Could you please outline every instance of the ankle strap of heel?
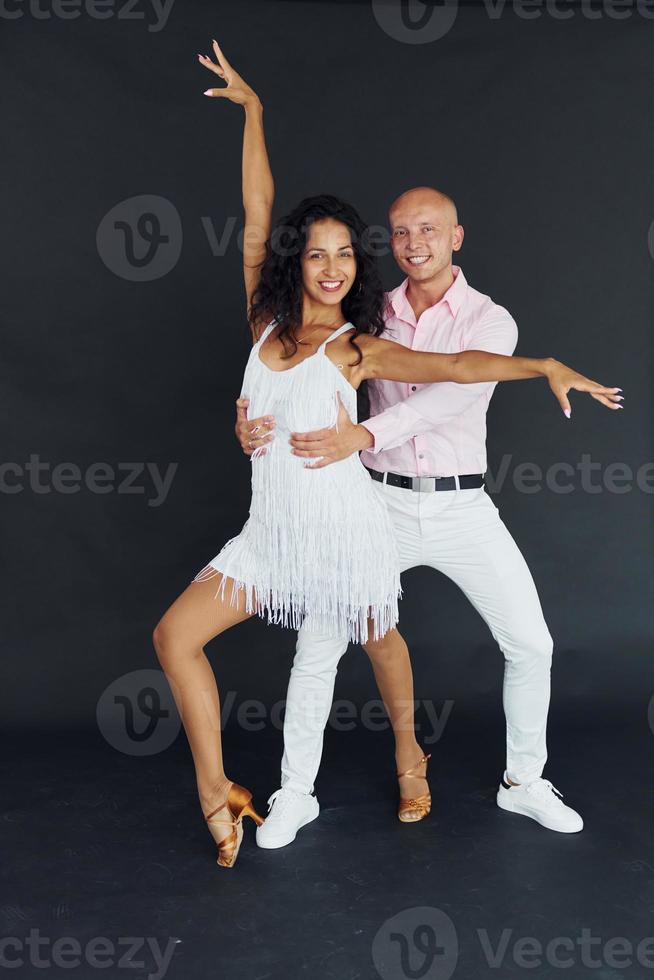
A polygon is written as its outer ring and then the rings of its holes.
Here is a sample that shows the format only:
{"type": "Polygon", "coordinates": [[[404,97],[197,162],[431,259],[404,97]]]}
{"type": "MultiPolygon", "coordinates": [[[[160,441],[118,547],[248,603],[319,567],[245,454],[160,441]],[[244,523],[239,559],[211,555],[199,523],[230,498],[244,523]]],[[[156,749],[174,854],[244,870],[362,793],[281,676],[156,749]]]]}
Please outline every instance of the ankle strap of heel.
{"type": "Polygon", "coordinates": [[[397,775],[398,778],[406,776],[413,776],[417,778],[426,778],[417,774],[413,771],[423,763],[427,763],[431,757],[431,753],[427,754],[428,755],[423,755],[421,759],[412,767],[402,772],[398,772],[397,775]]]}

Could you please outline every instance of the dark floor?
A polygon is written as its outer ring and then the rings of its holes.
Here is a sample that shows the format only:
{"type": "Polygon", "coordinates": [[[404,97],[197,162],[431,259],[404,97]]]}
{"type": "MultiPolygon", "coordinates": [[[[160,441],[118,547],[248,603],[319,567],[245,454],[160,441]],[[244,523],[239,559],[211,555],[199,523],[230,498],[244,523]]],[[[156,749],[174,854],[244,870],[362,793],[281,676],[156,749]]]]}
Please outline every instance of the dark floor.
{"type": "MultiPolygon", "coordinates": [[[[290,846],[274,852],[257,849],[251,822],[235,869],[219,869],[195,796],[189,753],[183,736],[159,755],[143,758],[120,754],[95,734],[20,737],[7,747],[4,760],[3,869],[2,932],[15,940],[4,948],[4,966],[20,957],[23,965],[6,973],[15,976],[219,978],[230,980],[275,978],[476,980],[505,977],[634,980],[654,975],[654,924],[652,736],[644,718],[627,726],[599,717],[597,730],[579,730],[572,720],[551,725],[549,777],[586,818],[586,829],[579,835],[552,834],[530,820],[500,811],[494,803],[499,728],[475,727],[476,721],[453,720],[434,752],[431,782],[434,805],[431,816],[419,826],[401,826],[395,817],[395,787],[389,734],[329,732],[318,792],[323,812],[290,846]],[[31,930],[38,931],[41,947],[26,945],[31,930]],[[105,936],[102,949],[86,945],[105,936]],[[132,948],[133,966],[123,960],[132,948]]],[[[276,785],[280,737],[278,731],[250,734],[229,730],[225,736],[231,775],[252,788],[260,810],[276,785]]]]}

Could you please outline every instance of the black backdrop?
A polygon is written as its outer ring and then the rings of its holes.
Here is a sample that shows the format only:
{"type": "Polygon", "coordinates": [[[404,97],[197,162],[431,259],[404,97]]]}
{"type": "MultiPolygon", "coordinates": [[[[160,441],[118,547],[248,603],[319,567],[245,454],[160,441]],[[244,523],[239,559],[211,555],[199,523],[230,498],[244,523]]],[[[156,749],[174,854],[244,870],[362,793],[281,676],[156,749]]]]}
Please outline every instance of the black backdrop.
{"type": "MultiPolygon", "coordinates": [[[[383,226],[388,201],[410,185],[432,183],[456,197],[467,233],[460,261],[469,281],[509,309],[518,321],[520,353],[554,355],[604,382],[624,387],[626,409],[613,414],[578,396],[568,423],[541,381],[498,387],[489,414],[489,468],[497,480],[495,500],[531,566],[555,643],[554,694],[558,711],[639,711],[644,730],[651,691],[652,575],[652,322],[653,121],[654,22],[634,8],[620,20],[605,7],[562,5],[566,20],[543,8],[537,16],[461,4],[448,31],[433,40],[367,3],[175,1],[162,25],[150,7],[109,6],[109,17],[42,15],[52,8],[7,4],[2,19],[4,286],[2,291],[4,620],[5,636],[3,714],[10,727],[93,727],[97,700],[109,683],[134,669],[156,667],[150,632],[163,610],[247,517],[250,465],[233,439],[233,411],[248,347],[239,253],[241,111],[201,96],[211,79],[195,59],[217,35],[230,59],[262,95],[279,213],[305,194],[328,190],[352,200],[369,222],[383,226]],[[557,493],[546,485],[557,462],[571,465],[570,492],[557,493]],[[129,256],[130,232],[109,229],[115,218],[133,227],[146,211],[161,225],[141,224],[129,256]],[[172,467],[172,483],[158,498],[151,473],[172,467]],[[527,462],[539,466],[543,477],[520,486],[527,462]],[[595,464],[592,492],[578,468],[584,459],[595,464]],[[623,463],[622,493],[608,484],[623,463]],[[38,481],[25,467],[43,463],[38,481]]],[[[502,660],[481,620],[450,582],[429,569],[407,572],[401,625],[415,656],[417,697],[457,701],[466,710],[498,709],[502,660]]],[[[209,646],[223,690],[271,703],[284,695],[295,635],[252,619],[209,646]]],[[[339,674],[338,692],[357,701],[375,695],[364,652],[353,647],[339,674]]],[[[388,288],[400,280],[388,254],[380,260],[388,288]]]]}

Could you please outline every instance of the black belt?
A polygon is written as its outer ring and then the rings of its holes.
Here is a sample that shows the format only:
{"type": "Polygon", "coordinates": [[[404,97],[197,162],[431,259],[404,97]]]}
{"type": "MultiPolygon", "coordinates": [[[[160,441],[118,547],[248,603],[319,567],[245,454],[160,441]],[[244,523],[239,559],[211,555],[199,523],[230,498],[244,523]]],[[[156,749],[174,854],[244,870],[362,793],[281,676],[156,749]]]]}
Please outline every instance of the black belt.
{"type": "Polygon", "coordinates": [[[431,477],[412,477],[394,473],[383,473],[366,467],[374,480],[381,482],[385,482],[389,485],[417,491],[445,491],[457,489],[457,478],[460,489],[477,488],[484,486],[485,474],[475,474],[461,475],[456,478],[452,476],[439,478],[431,477]]]}

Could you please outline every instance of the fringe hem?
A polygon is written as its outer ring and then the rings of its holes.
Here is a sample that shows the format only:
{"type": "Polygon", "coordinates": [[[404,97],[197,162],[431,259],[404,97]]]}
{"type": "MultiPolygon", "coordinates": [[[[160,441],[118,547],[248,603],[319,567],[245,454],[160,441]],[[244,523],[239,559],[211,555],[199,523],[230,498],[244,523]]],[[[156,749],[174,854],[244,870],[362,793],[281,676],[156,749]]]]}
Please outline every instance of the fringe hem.
{"type": "Polygon", "coordinates": [[[315,609],[304,599],[299,601],[274,589],[258,590],[254,583],[235,578],[209,563],[194,576],[192,582],[202,582],[217,576],[222,577],[214,598],[224,600],[227,580],[232,579],[230,606],[237,606],[239,593],[244,590],[246,594],[246,612],[267,620],[268,625],[278,625],[298,631],[308,617],[315,629],[327,633],[341,636],[347,634],[349,642],[363,644],[369,640],[368,619],[373,620],[373,640],[378,640],[398,624],[399,616],[399,601],[404,593],[400,583],[394,595],[390,595],[380,602],[360,606],[338,603],[335,609],[315,609]]]}

